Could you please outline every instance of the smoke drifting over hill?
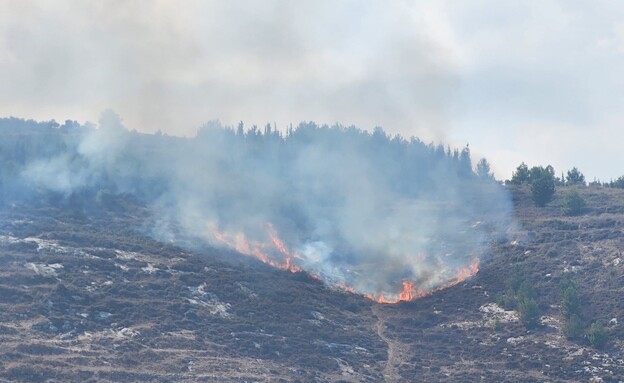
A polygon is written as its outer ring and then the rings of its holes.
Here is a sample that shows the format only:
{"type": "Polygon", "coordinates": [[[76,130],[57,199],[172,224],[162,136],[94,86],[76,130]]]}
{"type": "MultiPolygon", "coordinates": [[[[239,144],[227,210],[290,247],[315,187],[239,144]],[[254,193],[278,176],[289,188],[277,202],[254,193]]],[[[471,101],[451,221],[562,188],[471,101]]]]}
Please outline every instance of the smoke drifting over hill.
{"type": "Polygon", "coordinates": [[[437,6],[400,3],[390,6],[384,1],[238,1],[150,1],[79,3],[65,0],[45,1],[10,1],[1,3],[4,11],[0,15],[0,71],[13,74],[0,78],[0,115],[20,114],[42,119],[62,118],[96,119],[102,108],[111,107],[120,112],[131,126],[147,131],[161,130],[173,134],[193,135],[191,130],[210,118],[219,118],[233,125],[240,119],[259,122],[274,121],[282,125],[311,118],[353,124],[369,129],[377,125],[392,126],[395,131],[425,134],[436,139],[443,137],[447,126],[447,102],[456,86],[447,39],[448,32],[438,23],[437,6]]]}
{"type": "MultiPolygon", "coordinates": [[[[413,296],[452,283],[464,269],[474,266],[487,250],[486,243],[493,228],[508,226],[510,206],[504,190],[492,180],[479,178],[473,173],[468,149],[452,151],[441,146],[426,145],[419,140],[388,136],[379,128],[371,134],[354,128],[319,126],[305,122],[283,134],[268,126],[263,129],[225,128],[215,121],[201,128],[195,138],[188,139],[128,132],[113,112],[104,113],[99,129],[74,128],[65,133],[57,133],[59,140],[44,156],[26,161],[20,174],[27,183],[68,196],[82,190],[109,190],[113,193],[131,193],[139,196],[158,208],[159,222],[151,231],[162,240],[176,240],[176,231],[167,229],[174,223],[182,229],[182,234],[219,246],[229,247],[273,265],[294,271],[303,269],[332,285],[349,288],[362,294],[397,299],[405,281],[411,283],[413,296]]],[[[64,130],[50,127],[50,131],[64,130]]]]}

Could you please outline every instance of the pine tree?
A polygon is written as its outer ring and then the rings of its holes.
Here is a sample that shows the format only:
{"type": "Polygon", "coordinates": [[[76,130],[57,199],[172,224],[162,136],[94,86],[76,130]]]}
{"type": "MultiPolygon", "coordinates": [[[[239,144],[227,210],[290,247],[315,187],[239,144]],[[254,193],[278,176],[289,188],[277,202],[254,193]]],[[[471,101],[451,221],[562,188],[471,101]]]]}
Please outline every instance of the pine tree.
{"type": "Polygon", "coordinates": [[[566,180],[566,184],[571,185],[583,185],[583,187],[586,183],[585,180],[585,176],[575,167],[572,168],[572,169],[567,172],[566,180]]]}
{"type": "Polygon", "coordinates": [[[546,167],[533,167],[529,172],[529,176],[533,201],[535,202],[536,206],[543,207],[551,200],[555,192],[555,182],[554,169],[549,165],[546,167]]]}
{"type": "Polygon", "coordinates": [[[518,185],[529,182],[529,169],[527,165],[523,162],[516,168],[512,175],[511,183],[514,184],[518,185]]]}
{"type": "Polygon", "coordinates": [[[598,322],[594,322],[591,326],[588,335],[589,340],[592,346],[598,349],[602,349],[606,344],[608,340],[608,332],[602,324],[598,322]]]}

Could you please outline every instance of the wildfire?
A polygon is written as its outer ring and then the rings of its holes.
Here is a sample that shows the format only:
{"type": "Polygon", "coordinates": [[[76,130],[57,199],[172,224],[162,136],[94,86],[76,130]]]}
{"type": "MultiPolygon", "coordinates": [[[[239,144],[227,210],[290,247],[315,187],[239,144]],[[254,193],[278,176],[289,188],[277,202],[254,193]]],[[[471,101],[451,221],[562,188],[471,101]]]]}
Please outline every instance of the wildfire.
{"type": "MultiPolygon", "coordinates": [[[[301,268],[293,263],[293,259],[304,259],[298,254],[290,250],[281,239],[272,224],[266,222],[265,227],[267,241],[249,240],[244,233],[233,234],[221,231],[215,228],[212,229],[214,238],[218,241],[242,254],[255,257],[262,262],[277,268],[293,272],[301,272],[301,268]],[[281,261],[275,260],[276,256],[281,257],[281,261]]],[[[382,294],[377,295],[371,294],[366,295],[367,299],[386,304],[392,304],[404,301],[412,301],[458,284],[475,275],[479,270],[479,259],[475,259],[468,267],[458,270],[455,278],[444,284],[433,289],[424,290],[415,285],[413,281],[402,281],[402,291],[396,296],[388,298],[382,294]]],[[[354,287],[338,283],[337,287],[346,291],[357,293],[354,287]]],[[[318,275],[310,274],[313,278],[322,279],[318,275]]]]}
{"type": "Polygon", "coordinates": [[[293,258],[302,259],[299,255],[290,251],[279,237],[273,226],[269,222],[266,225],[267,232],[270,242],[263,242],[250,240],[242,233],[236,234],[232,234],[213,228],[213,234],[215,239],[220,242],[242,254],[255,257],[262,262],[277,268],[293,272],[300,272],[301,268],[293,264],[293,258]],[[283,261],[279,262],[268,255],[269,252],[273,254],[277,252],[283,257],[283,261]]]}
{"type": "Polygon", "coordinates": [[[403,289],[397,297],[393,298],[386,298],[383,294],[377,296],[370,294],[365,297],[379,303],[392,304],[402,301],[412,301],[442,290],[456,285],[475,275],[479,270],[479,259],[477,258],[468,267],[458,270],[456,277],[448,283],[446,283],[439,287],[429,290],[423,290],[415,286],[413,282],[407,281],[402,281],[403,289]]]}

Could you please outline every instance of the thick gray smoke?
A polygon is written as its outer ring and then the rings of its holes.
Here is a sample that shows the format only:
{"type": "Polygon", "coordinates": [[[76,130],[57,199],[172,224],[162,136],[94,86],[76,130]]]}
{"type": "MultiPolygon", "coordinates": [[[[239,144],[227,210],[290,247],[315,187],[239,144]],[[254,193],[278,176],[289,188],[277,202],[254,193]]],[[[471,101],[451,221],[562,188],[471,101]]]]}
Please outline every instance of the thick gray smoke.
{"type": "Polygon", "coordinates": [[[103,108],[111,107],[120,112],[133,127],[146,131],[188,135],[208,117],[217,116],[233,125],[240,119],[248,121],[275,121],[282,125],[312,118],[330,122],[352,123],[368,130],[380,124],[399,132],[426,134],[437,139],[444,136],[448,127],[448,103],[456,84],[449,32],[441,18],[444,13],[435,3],[426,4],[375,0],[297,0],[251,0],[121,1],[79,2],[68,0],[0,0],[0,72],[11,76],[0,76],[0,115],[19,114],[41,119],[64,118],[94,119],[103,108]]]}
{"type": "Polygon", "coordinates": [[[425,144],[414,138],[389,137],[379,128],[371,134],[354,128],[318,126],[312,123],[303,123],[283,134],[268,125],[262,129],[225,128],[215,121],[201,128],[193,140],[125,131],[114,113],[104,114],[100,129],[91,130],[75,143],[75,149],[30,163],[22,174],[37,186],[68,194],[84,188],[111,188],[114,192],[137,193],[156,207],[160,219],[152,234],[161,239],[176,239],[174,232],[166,229],[174,222],[184,235],[221,247],[229,247],[279,267],[306,270],[332,285],[352,287],[357,292],[392,298],[401,292],[403,280],[413,282],[418,289],[431,290],[451,282],[457,274],[487,252],[486,244],[493,227],[506,227],[511,209],[504,190],[494,180],[479,178],[473,173],[468,150],[456,151],[425,144]]]}

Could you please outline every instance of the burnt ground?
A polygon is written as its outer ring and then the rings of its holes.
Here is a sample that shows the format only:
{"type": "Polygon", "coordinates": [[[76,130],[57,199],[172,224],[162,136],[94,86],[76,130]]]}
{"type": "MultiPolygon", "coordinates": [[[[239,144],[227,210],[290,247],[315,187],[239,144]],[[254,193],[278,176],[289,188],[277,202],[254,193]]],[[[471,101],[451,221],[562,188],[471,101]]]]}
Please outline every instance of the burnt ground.
{"type": "Polygon", "coordinates": [[[624,381],[623,329],[624,313],[624,260],[621,253],[624,243],[624,191],[598,188],[582,188],[580,192],[588,200],[588,208],[578,217],[567,217],[561,212],[562,196],[567,188],[561,188],[552,202],[544,209],[532,207],[528,190],[513,189],[518,226],[507,237],[494,243],[477,276],[466,282],[413,302],[381,306],[356,295],[330,289],[306,274],[276,270],[242,256],[210,248],[190,250],[154,240],[144,233],[148,212],[137,203],[126,201],[122,208],[87,211],[56,203],[6,205],[0,212],[0,381],[91,381],[322,382],[401,382],[424,381],[549,382],[624,381]],[[585,338],[570,342],[561,335],[562,318],[559,309],[559,280],[566,272],[577,283],[583,299],[583,318],[587,325],[596,319],[605,322],[611,338],[605,350],[594,350],[585,338]],[[542,317],[538,328],[527,332],[514,311],[505,311],[496,305],[496,295],[505,291],[505,278],[513,264],[521,265],[536,289],[542,317]]]}

